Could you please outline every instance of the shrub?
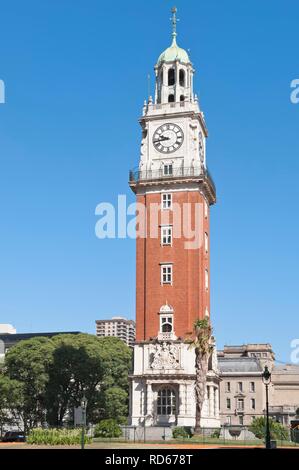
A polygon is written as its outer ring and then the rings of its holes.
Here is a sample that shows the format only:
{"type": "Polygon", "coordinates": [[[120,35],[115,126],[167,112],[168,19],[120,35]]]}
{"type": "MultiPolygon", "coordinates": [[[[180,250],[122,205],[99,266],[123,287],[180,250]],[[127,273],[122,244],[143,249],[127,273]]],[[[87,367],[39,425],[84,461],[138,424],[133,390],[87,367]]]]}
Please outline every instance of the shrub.
{"type": "Polygon", "coordinates": [[[211,438],[219,439],[220,437],[220,429],[215,430],[211,435],[211,438]]]}
{"type": "Polygon", "coordinates": [[[115,419],[106,419],[101,421],[95,426],[94,437],[111,438],[119,437],[122,435],[122,431],[119,425],[115,419]]]}
{"type": "Polygon", "coordinates": [[[177,439],[180,438],[188,438],[192,437],[191,427],[177,427],[172,430],[173,438],[177,439]]]}
{"type": "MultiPolygon", "coordinates": [[[[269,424],[271,439],[284,440],[289,440],[289,435],[288,431],[281,423],[277,422],[270,418],[269,420],[269,424]]],[[[254,419],[253,419],[252,423],[249,429],[257,438],[261,439],[265,439],[266,425],[266,417],[259,417],[254,419]]]]}
{"type": "MultiPolygon", "coordinates": [[[[72,445],[81,444],[82,432],[81,428],[71,429],[59,429],[55,428],[49,429],[36,428],[31,430],[27,439],[27,444],[44,445],[72,445]]],[[[85,434],[85,443],[91,443],[91,438],[85,434]]]]}

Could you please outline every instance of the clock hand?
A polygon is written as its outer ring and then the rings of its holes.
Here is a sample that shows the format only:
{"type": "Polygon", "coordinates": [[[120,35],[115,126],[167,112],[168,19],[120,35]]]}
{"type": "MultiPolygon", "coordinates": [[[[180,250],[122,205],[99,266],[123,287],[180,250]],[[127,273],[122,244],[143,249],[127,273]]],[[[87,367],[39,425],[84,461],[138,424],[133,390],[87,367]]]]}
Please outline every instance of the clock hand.
{"type": "Polygon", "coordinates": [[[154,141],[154,143],[157,143],[163,141],[171,139],[168,137],[162,137],[159,139],[154,141]]]}

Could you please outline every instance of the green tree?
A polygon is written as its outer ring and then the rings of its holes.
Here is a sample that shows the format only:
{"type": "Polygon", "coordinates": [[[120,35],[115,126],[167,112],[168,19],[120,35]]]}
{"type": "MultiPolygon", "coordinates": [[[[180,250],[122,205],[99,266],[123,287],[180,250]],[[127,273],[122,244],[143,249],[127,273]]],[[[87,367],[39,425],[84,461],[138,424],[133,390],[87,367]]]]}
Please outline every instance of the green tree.
{"type": "MultiPolygon", "coordinates": [[[[288,431],[281,423],[277,422],[270,417],[269,422],[270,433],[271,439],[284,440],[289,440],[289,436],[288,431]]],[[[263,417],[258,417],[253,419],[249,429],[258,439],[265,439],[266,429],[266,418],[262,416],[263,417]]]]}
{"type": "Polygon", "coordinates": [[[92,335],[82,334],[78,335],[60,335],[52,338],[54,345],[53,359],[48,368],[48,380],[46,391],[47,422],[54,426],[61,426],[68,412],[79,405],[84,394],[88,400],[87,411],[87,421],[92,422],[97,422],[104,417],[127,416],[128,412],[128,374],[131,367],[131,349],[120,340],[112,337],[98,338],[92,335]],[[114,410],[111,406],[111,399],[114,404],[114,410]]]}
{"type": "Polygon", "coordinates": [[[113,387],[108,389],[104,393],[104,418],[111,418],[115,419],[118,423],[122,424],[128,415],[128,405],[127,407],[128,393],[121,388],[117,387],[113,387]]]}
{"type": "Polygon", "coordinates": [[[71,420],[73,408],[79,406],[83,395],[88,399],[87,418],[89,422],[97,422],[105,416],[115,415],[120,419],[128,414],[128,374],[131,368],[132,352],[122,341],[116,338],[98,338],[92,335],[80,334],[78,335],[60,335],[50,338],[38,337],[18,343],[7,353],[3,370],[2,390],[10,390],[0,401],[0,424],[7,422],[10,416],[18,417],[23,421],[25,432],[46,422],[53,426],[60,426],[67,418],[71,420]]]}
{"type": "Polygon", "coordinates": [[[23,388],[21,383],[15,380],[10,379],[6,376],[0,375],[0,433],[1,437],[2,437],[5,426],[18,425],[19,423],[19,418],[20,414],[18,410],[22,411],[23,397],[23,388]]]}
{"type": "Polygon", "coordinates": [[[92,335],[81,334],[79,335],[59,335],[52,338],[54,348],[52,360],[49,364],[47,369],[48,375],[48,381],[46,385],[45,398],[45,404],[47,412],[47,420],[50,425],[57,426],[61,426],[68,412],[79,406],[84,394],[88,400],[87,413],[87,421],[94,421],[98,416],[98,409],[100,405],[100,385],[104,376],[103,362],[101,356],[101,349],[98,338],[92,335]]]}
{"type": "Polygon", "coordinates": [[[213,350],[212,328],[208,317],[201,320],[197,320],[194,324],[194,337],[190,345],[195,351],[195,365],[196,373],[195,386],[196,408],[195,433],[197,435],[200,431],[200,423],[203,404],[204,403],[206,384],[206,380],[208,369],[208,364],[209,358],[213,350]]]}
{"type": "Polygon", "coordinates": [[[20,342],[9,350],[5,358],[5,362],[4,373],[6,377],[18,384],[18,394],[11,396],[16,400],[13,408],[13,402],[10,403],[11,409],[14,408],[14,414],[18,413],[23,422],[25,433],[33,427],[37,426],[45,421],[45,389],[48,378],[46,368],[52,359],[53,346],[50,340],[44,337],[37,337],[20,342]]]}
{"type": "Polygon", "coordinates": [[[129,390],[129,385],[128,376],[132,368],[132,349],[127,346],[124,342],[117,338],[113,337],[104,337],[98,339],[101,352],[101,358],[103,362],[104,376],[103,375],[102,390],[104,390],[116,386],[128,392],[129,390]]]}

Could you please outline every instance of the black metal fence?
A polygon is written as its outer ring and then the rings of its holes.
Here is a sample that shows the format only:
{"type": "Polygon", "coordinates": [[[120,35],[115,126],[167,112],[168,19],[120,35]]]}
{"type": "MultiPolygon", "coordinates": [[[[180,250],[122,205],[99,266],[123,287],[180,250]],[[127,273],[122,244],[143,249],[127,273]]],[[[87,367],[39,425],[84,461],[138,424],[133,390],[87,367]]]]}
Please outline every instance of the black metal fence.
{"type": "MultiPolygon", "coordinates": [[[[223,426],[220,428],[203,428],[200,434],[188,436],[181,436],[173,437],[173,430],[176,428],[165,427],[122,426],[123,435],[118,438],[95,439],[99,441],[113,442],[142,443],[150,442],[153,443],[163,443],[171,445],[181,444],[183,443],[193,445],[197,444],[223,446],[256,446],[263,447],[265,444],[265,439],[255,437],[250,430],[250,428],[245,426],[223,426]]],[[[288,435],[284,432],[281,436],[277,435],[271,442],[273,447],[299,447],[299,429],[288,430],[288,435]]]]}
{"type": "Polygon", "coordinates": [[[201,167],[173,167],[166,174],[163,168],[156,170],[146,170],[142,171],[138,170],[131,170],[129,173],[129,182],[148,181],[160,179],[168,179],[188,177],[201,177],[205,178],[209,180],[214,192],[216,192],[215,184],[208,169],[201,167]]]}

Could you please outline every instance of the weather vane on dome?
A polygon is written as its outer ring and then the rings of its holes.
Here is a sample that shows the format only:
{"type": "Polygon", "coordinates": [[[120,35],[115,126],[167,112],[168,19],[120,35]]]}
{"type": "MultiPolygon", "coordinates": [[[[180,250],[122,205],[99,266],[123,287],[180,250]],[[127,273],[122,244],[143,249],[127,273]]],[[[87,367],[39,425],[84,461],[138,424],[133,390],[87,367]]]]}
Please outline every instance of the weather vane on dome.
{"type": "Polygon", "coordinates": [[[172,23],[172,33],[173,41],[177,40],[176,39],[177,33],[177,22],[180,20],[176,17],[177,9],[178,8],[174,7],[171,10],[172,14],[172,18],[170,19],[172,23]]]}

